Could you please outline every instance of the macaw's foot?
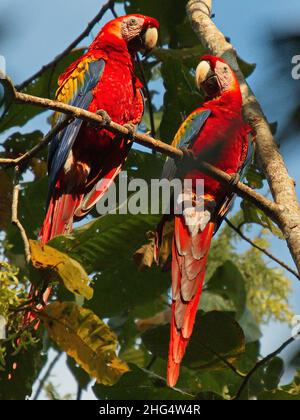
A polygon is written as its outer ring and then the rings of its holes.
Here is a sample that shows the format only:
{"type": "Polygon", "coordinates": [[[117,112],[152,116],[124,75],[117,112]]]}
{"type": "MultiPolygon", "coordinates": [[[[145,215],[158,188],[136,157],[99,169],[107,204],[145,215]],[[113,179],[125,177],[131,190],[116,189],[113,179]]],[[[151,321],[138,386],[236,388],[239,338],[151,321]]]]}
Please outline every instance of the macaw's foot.
{"type": "Polygon", "coordinates": [[[183,154],[183,155],[182,159],[187,160],[187,159],[196,160],[196,157],[193,151],[190,149],[186,147],[182,147],[178,149],[181,150],[183,154]]]}
{"type": "Polygon", "coordinates": [[[96,114],[102,117],[103,122],[103,126],[109,126],[111,124],[112,120],[111,118],[105,110],[97,110],[96,114]]]}
{"type": "Polygon", "coordinates": [[[234,186],[237,186],[240,181],[241,178],[239,173],[234,173],[230,175],[232,176],[231,177],[230,184],[234,186]]]}
{"type": "Polygon", "coordinates": [[[128,130],[128,137],[129,139],[133,139],[135,134],[137,133],[137,125],[133,123],[127,123],[122,126],[128,130]]]}

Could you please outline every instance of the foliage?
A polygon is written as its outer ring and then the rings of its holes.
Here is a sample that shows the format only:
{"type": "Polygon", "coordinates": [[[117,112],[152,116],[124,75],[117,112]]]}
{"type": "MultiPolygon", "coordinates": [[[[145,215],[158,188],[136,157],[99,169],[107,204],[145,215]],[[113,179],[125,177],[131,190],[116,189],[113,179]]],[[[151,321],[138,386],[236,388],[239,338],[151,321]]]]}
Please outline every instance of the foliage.
{"type": "MultiPolygon", "coordinates": [[[[22,192],[19,204],[19,217],[31,239],[32,266],[25,265],[23,245],[18,230],[9,224],[13,174],[11,169],[0,169],[0,244],[4,262],[0,266],[0,314],[7,322],[7,341],[0,343],[0,399],[22,399],[31,395],[33,383],[37,380],[46,361],[49,350],[58,347],[68,353],[67,366],[80,388],[87,389],[90,382],[98,382],[92,389],[98,399],[174,400],[179,399],[229,399],[235,396],[244,377],[260,359],[261,326],[271,320],[290,322],[292,314],[288,304],[290,283],[281,270],[268,264],[260,252],[252,247],[244,247],[240,237],[225,225],[215,237],[209,257],[206,281],[193,337],[183,364],[181,375],[176,389],[167,388],[165,379],[169,324],[170,274],[153,266],[153,230],[159,220],[159,216],[139,215],[108,215],[98,218],[96,214],[69,235],[53,239],[49,246],[41,247],[35,240],[43,219],[47,185],[46,172],[46,149],[30,161],[22,181],[22,192]],[[28,306],[26,290],[32,282],[41,294],[49,280],[53,288],[52,301],[39,315],[43,322],[38,331],[33,331],[34,324],[22,331],[23,315],[28,306]]],[[[161,25],[160,45],[150,58],[142,60],[146,78],[160,87],[159,96],[164,91],[163,106],[159,109],[154,106],[154,117],[157,133],[169,143],[182,119],[204,99],[194,87],[193,72],[200,55],[205,52],[195,36],[185,15],[185,2],[181,0],[165,0],[161,2],[141,0],[132,0],[127,2],[119,1],[127,12],[141,12],[159,18],[161,25]]],[[[15,157],[37,144],[44,133],[37,131],[22,133],[18,130],[44,110],[7,103],[8,108],[0,122],[2,138],[0,157],[15,157]],[[6,130],[14,128],[15,132],[6,139],[6,130]]],[[[277,358],[268,363],[252,377],[243,398],[273,399],[299,399],[299,380],[298,375],[290,386],[278,387],[283,371],[282,360],[277,358]]],[[[277,228],[262,213],[245,202],[232,221],[251,235],[257,244],[269,249],[269,235],[279,235],[277,228]]],[[[163,163],[162,157],[134,149],[125,165],[129,176],[149,179],[159,176],[163,163]]],[[[83,52],[78,49],[62,59],[56,66],[45,71],[25,89],[27,93],[53,98],[58,74],[83,52]]],[[[263,188],[266,182],[255,163],[247,173],[246,182],[254,188],[263,188]]],[[[51,381],[46,383],[45,391],[49,399],[61,399],[51,381]]],[[[247,77],[256,67],[240,60],[240,65],[247,77]]],[[[151,128],[149,114],[146,113],[141,127],[145,132],[151,128]]],[[[171,249],[166,241],[163,252],[165,261],[171,249]]],[[[157,92],[151,91],[152,101],[156,104],[157,92]]],[[[69,394],[62,399],[72,398],[69,394]]]]}

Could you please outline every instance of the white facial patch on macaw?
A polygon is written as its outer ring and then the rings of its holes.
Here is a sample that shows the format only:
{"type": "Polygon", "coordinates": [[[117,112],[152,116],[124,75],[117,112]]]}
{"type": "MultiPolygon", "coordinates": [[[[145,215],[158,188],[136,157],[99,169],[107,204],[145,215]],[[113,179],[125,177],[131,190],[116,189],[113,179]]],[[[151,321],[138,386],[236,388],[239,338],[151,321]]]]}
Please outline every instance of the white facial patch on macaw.
{"type": "Polygon", "coordinates": [[[229,90],[231,87],[232,83],[234,79],[231,68],[225,63],[221,62],[222,61],[217,61],[215,68],[215,72],[218,78],[220,86],[221,86],[223,92],[229,90]]]}
{"type": "Polygon", "coordinates": [[[124,39],[128,42],[137,37],[140,33],[143,27],[144,22],[144,18],[133,17],[129,17],[122,21],[122,35],[124,39]]]}

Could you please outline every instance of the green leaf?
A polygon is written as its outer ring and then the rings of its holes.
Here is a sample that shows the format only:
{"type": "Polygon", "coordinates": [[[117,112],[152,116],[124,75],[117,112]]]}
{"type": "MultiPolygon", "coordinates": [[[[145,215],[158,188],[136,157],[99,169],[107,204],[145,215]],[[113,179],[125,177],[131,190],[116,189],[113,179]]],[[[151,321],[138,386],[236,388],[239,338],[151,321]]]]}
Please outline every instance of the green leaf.
{"type": "Polygon", "coordinates": [[[264,380],[265,384],[267,390],[271,391],[277,388],[280,382],[282,376],[284,372],[284,363],[282,359],[278,357],[275,358],[269,363],[265,371],[265,376],[264,380]]]}
{"type": "Polygon", "coordinates": [[[163,48],[158,48],[153,51],[153,55],[159,60],[163,62],[165,61],[172,60],[176,61],[192,69],[196,69],[196,67],[199,63],[200,56],[205,52],[204,48],[200,45],[196,45],[195,47],[189,48],[176,49],[168,48],[169,49],[163,48]]]}
{"type": "Polygon", "coordinates": [[[50,244],[66,253],[81,263],[89,273],[94,273],[94,299],[87,304],[96,314],[104,318],[118,315],[138,307],[135,315],[140,317],[149,316],[155,313],[156,309],[155,305],[145,312],[144,306],[147,302],[152,303],[171,286],[169,278],[157,268],[153,270],[147,270],[142,274],[138,271],[133,259],[133,254],[146,239],[146,233],[155,227],[159,220],[159,216],[149,215],[109,215],[99,218],[74,231],[72,235],[54,239],[50,244]]]}
{"type": "Polygon", "coordinates": [[[245,61],[239,57],[238,58],[238,63],[241,70],[246,78],[250,76],[254,71],[256,68],[256,64],[251,64],[245,61]]]}
{"type": "Polygon", "coordinates": [[[258,324],[255,320],[251,312],[246,308],[243,314],[239,319],[239,323],[243,330],[245,335],[246,341],[247,343],[251,343],[256,342],[261,338],[262,334],[258,324]]]}
{"type": "Polygon", "coordinates": [[[150,372],[141,369],[133,365],[129,365],[131,370],[128,374],[124,375],[116,385],[112,387],[107,387],[99,385],[95,385],[93,388],[94,393],[99,399],[120,400],[186,400],[193,399],[193,397],[182,391],[172,388],[168,388],[166,385],[165,380],[150,372]]]}
{"type": "Polygon", "coordinates": [[[160,134],[164,141],[170,143],[173,139],[179,127],[184,120],[191,112],[202,104],[203,98],[200,93],[196,90],[194,78],[189,67],[179,60],[172,58],[168,58],[162,63],[161,71],[166,91],[164,98],[164,113],[160,128],[160,134]]]}
{"type": "Polygon", "coordinates": [[[239,317],[244,311],[246,303],[246,296],[245,281],[240,271],[237,266],[230,261],[228,261],[218,268],[210,280],[207,284],[206,289],[210,292],[212,292],[232,301],[237,312],[237,317],[239,317]]]}
{"type": "Polygon", "coordinates": [[[71,302],[54,302],[46,307],[46,308],[40,315],[51,339],[63,350],[79,364],[88,374],[96,378],[98,383],[109,385],[115,384],[124,373],[128,372],[128,366],[117,357],[116,354],[118,343],[116,336],[103,321],[94,315],[92,311],[82,308],[71,302]]]}
{"type": "MultiPolygon", "coordinates": [[[[231,360],[234,360],[245,351],[245,342],[243,332],[237,322],[228,313],[214,311],[200,315],[198,312],[193,334],[182,363],[186,366],[194,369],[218,367],[223,368],[227,366],[223,363],[218,356],[231,360]]],[[[153,354],[166,359],[168,353],[169,331],[169,326],[165,325],[148,331],[142,335],[143,342],[146,346],[153,354]]]]}
{"type": "Polygon", "coordinates": [[[84,269],[77,261],[47,245],[42,245],[36,241],[30,240],[31,261],[34,267],[39,270],[53,270],[58,276],[68,290],[87,299],[91,299],[93,295],[93,289],[88,285],[90,280],[84,269]]]}
{"type": "Polygon", "coordinates": [[[242,209],[244,214],[244,221],[247,223],[254,223],[259,225],[269,230],[273,234],[277,236],[278,238],[283,239],[283,235],[279,228],[275,225],[271,219],[265,215],[265,213],[250,203],[245,201],[242,201],[241,206],[242,209]]]}
{"type": "MultiPolygon", "coordinates": [[[[166,43],[177,46],[177,37],[175,28],[185,20],[186,16],[186,1],[180,0],[164,0],[163,7],[158,1],[138,0],[132,0],[126,4],[125,9],[127,13],[139,13],[156,18],[160,23],[160,42],[163,46],[166,43]]],[[[191,28],[188,29],[192,32],[191,28]]]]}

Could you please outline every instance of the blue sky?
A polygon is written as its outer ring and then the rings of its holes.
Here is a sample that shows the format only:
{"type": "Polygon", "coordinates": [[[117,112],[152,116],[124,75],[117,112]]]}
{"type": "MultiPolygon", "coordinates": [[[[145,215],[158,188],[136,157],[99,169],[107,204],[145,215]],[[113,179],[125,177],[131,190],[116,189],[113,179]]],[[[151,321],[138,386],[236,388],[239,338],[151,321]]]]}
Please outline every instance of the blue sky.
{"type": "MultiPolygon", "coordinates": [[[[0,18],[0,55],[5,56],[7,64],[7,71],[15,83],[19,83],[29,76],[59,53],[85,28],[87,24],[96,14],[104,1],[98,0],[87,0],[83,2],[79,0],[26,0],[1,0],[0,9],[0,16],[5,18],[4,23],[0,18]]],[[[291,83],[291,74],[286,74],[280,82],[272,79],[272,72],[281,60],[280,50],[275,58],[270,52],[269,42],[272,31],[289,28],[291,31],[299,26],[300,16],[300,0],[291,0],[284,2],[280,0],[270,0],[266,1],[256,0],[249,2],[238,0],[216,0],[214,3],[215,21],[221,30],[229,37],[239,53],[245,60],[257,64],[257,69],[249,80],[270,121],[278,121],[281,126],[284,122],[291,105],[285,95],[285,83],[291,83]]],[[[264,352],[271,351],[285,339],[289,337],[290,331],[288,327],[272,324],[266,330],[266,339],[263,346],[264,352]]],[[[300,186],[300,176],[298,158],[300,152],[299,145],[294,141],[282,146],[282,150],[291,174],[300,186]]],[[[272,240],[272,251],[282,259],[292,265],[292,261],[285,243],[278,240],[272,240]]],[[[71,385],[71,379],[61,363],[58,368],[61,372],[56,372],[59,378],[55,383],[62,383],[61,392],[68,392],[71,385]]],[[[294,292],[291,298],[291,303],[296,313],[300,314],[300,284],[293,279],[294,292]]],[[[45,129],[45,116],[40,116],[27,125],[26,130],[45,129]]],[[[100,28],[99,24],[93,31],[91,36],[84,41],[82,45],[87,45],[100,28]]],[[[109,12],[103,20],[102,24],[112,16],[109,12]]],[[[295,51],[296,56],[300,51],[295,51]]]]}

